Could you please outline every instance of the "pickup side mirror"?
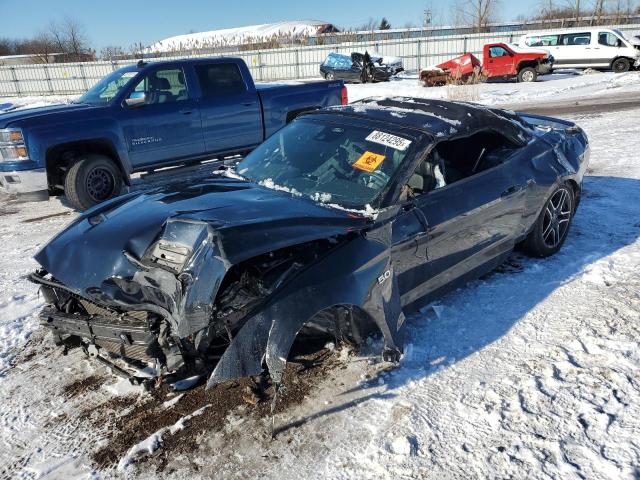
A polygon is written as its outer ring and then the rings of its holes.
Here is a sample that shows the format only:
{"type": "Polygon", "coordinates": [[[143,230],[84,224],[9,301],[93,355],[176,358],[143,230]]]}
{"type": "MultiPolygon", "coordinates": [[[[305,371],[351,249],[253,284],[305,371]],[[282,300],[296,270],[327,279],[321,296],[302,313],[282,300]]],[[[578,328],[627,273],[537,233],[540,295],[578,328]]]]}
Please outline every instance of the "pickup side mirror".
{"type": "Polygon", "coordinates": [[[126,106],[131,107],[136,107],[144,105],[147,101],[147,97],[145,92],[136,92],[134,91],[125,101],[126,106]]]}

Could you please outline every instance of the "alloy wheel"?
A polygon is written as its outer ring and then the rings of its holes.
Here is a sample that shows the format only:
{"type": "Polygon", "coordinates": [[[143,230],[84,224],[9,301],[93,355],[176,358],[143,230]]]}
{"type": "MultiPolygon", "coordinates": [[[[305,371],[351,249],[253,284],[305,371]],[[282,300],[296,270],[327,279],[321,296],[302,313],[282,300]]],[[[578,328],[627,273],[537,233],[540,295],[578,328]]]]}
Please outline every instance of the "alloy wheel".
{"type": "Polygon", "coordinates": [[[542,235],[542,239],[545,245],[549,248],[556,248],[563,240],[567,233],[572,214],[573,208],[570,195],[566,188],[561,188],[553,195],[547,204],[543,220],[542,235]]]}

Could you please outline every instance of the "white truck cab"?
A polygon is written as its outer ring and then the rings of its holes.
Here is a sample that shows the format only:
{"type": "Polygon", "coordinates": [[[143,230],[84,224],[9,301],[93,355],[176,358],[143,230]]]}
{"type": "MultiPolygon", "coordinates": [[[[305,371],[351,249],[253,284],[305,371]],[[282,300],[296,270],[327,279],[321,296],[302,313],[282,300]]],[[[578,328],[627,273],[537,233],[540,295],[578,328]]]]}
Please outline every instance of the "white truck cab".
{"type": "Polygon", "coordinates": [[[588,27],[527,33],[521,37],[518,43],[519,47],[541,47],[549,51],[554,58],[554,68],[585,68],[610,69],[618,73],[625,72],[632,68],[640,68],[640,49],[637,47],[618,30],[604,27],[588,27]]]}

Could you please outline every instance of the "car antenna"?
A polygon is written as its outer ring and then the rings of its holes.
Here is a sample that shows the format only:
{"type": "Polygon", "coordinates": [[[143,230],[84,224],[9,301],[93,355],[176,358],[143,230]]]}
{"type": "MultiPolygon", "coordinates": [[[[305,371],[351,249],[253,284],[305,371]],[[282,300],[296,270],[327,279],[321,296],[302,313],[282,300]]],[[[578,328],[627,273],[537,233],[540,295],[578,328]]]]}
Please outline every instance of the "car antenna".
{"type": "Polygon", "coordinates": [[[147,61],[146,63],[143,59],[140,59],[137,63],[137,67],[140,68],[141,68],[147,65],[147,61]]]}

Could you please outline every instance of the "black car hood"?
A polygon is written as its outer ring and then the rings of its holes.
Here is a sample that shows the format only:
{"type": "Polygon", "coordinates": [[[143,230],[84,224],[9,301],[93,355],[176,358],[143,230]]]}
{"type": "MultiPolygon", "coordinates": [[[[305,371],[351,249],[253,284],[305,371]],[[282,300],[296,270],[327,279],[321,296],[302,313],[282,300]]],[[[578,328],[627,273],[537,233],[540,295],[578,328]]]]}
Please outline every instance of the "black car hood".
{"type": "Polygon", "coordinates": [[[166,224],[177,222],[205,224],[215,232],[217,246],[224,255],[224,262],[235,264],[258,255],[286,247],[362,229],[371,223],[371,219],[319,205],[309,199],[294,197],[288,193],[269,189],[250,182],[220,178],[199,184],[164,190],[129,195],[130,198],[119,198],[88,211],[48,243],[34,258],[59,281],[87,298],[109,278],[133,278],[139,269],[131,259],[141,259],[162,233],[166,224]]]}

